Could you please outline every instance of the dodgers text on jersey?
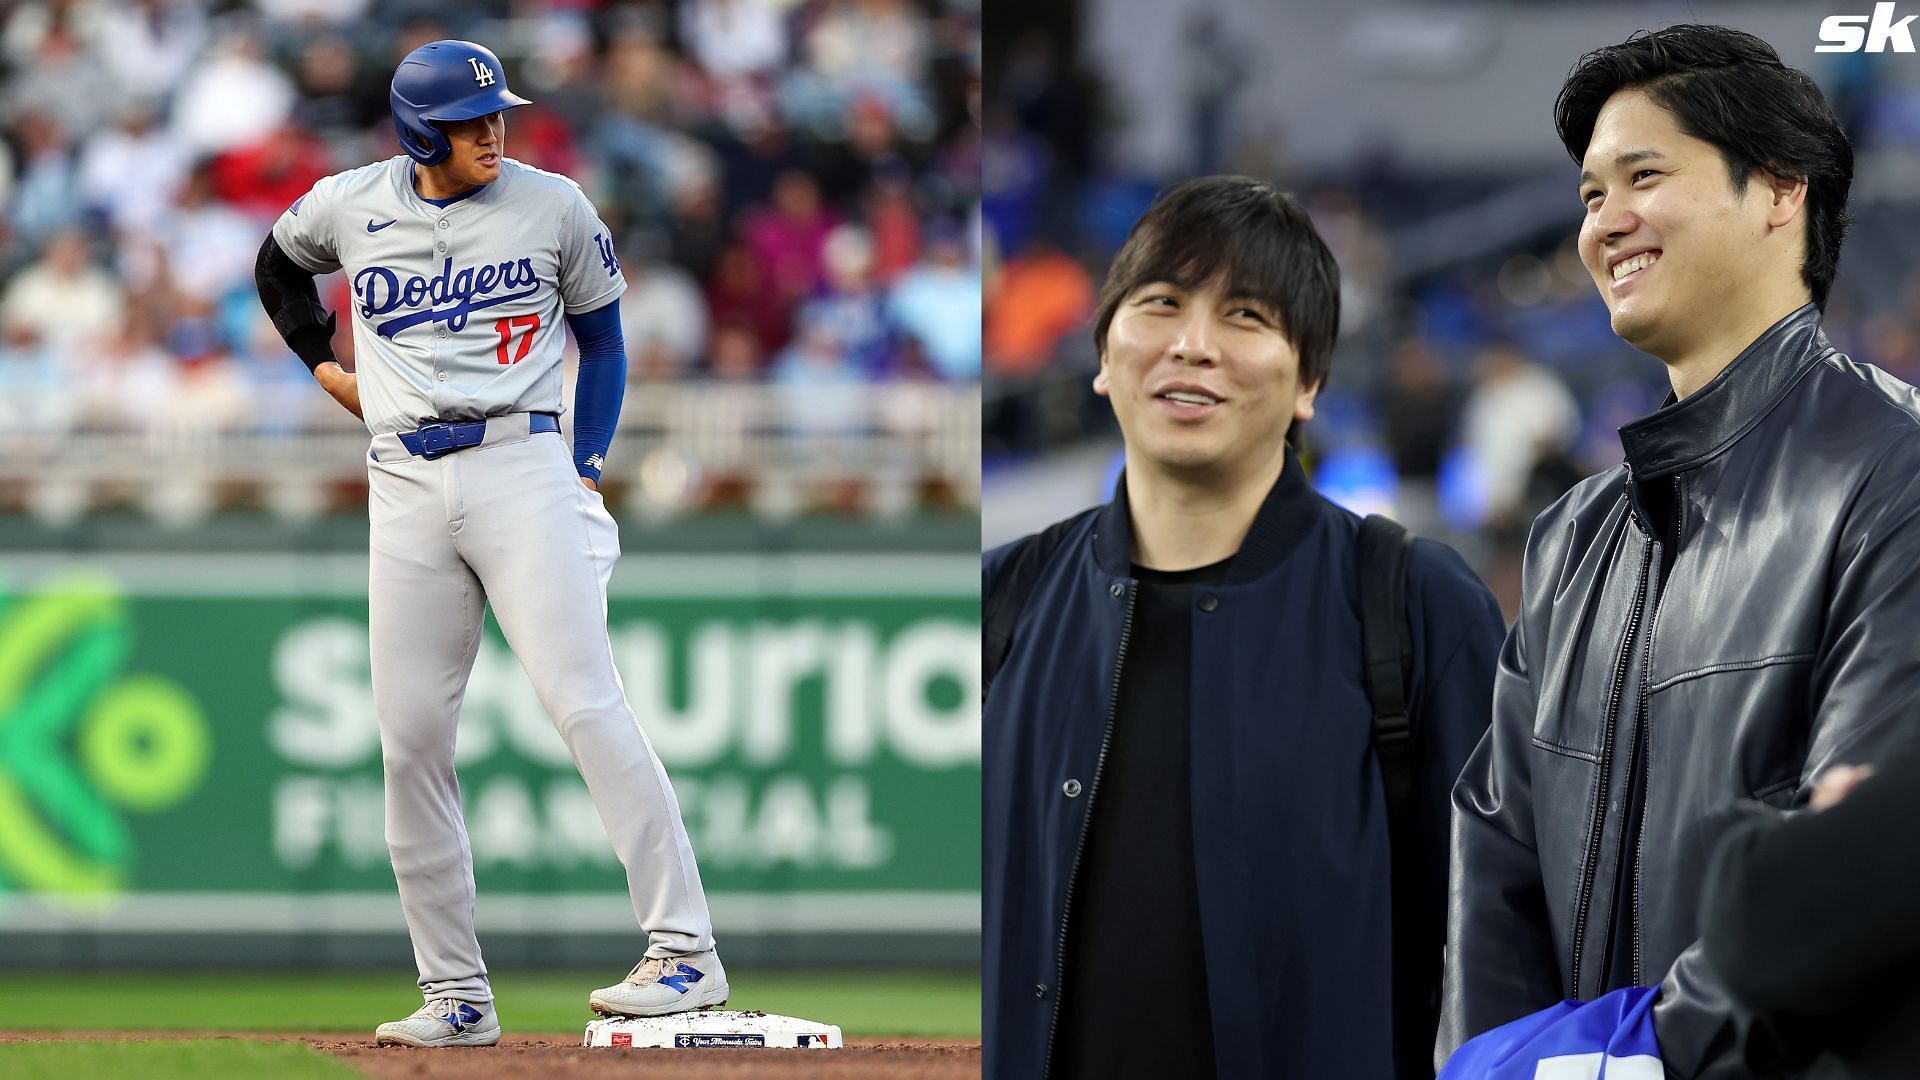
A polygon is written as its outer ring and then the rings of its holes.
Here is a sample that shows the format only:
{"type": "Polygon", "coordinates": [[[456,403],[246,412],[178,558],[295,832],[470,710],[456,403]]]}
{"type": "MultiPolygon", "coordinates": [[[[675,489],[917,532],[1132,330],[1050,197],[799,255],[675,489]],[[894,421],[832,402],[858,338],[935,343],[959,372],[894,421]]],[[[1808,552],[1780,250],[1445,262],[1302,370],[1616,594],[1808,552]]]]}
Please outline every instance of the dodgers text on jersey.
{"type": "Polygon", "coordinates": [[[419,308],[422,304],[443,305],[414,310],[376,325],[378,336],[389,338],[410,327],[429,322],[445,322],[450,330],[459,331],[465,328],[470,313],[534,295],[542,287],[530,258],[454,270],[452,258],[447,258],[436,277],[409,276],[403,284],[398,274],[385,266],[369,266],[356,273],[353,284],[361,317],[368,320],[403,309],[419,308]],[[490,295],[499,289],[520,290],[497,296],[490,295]]]}

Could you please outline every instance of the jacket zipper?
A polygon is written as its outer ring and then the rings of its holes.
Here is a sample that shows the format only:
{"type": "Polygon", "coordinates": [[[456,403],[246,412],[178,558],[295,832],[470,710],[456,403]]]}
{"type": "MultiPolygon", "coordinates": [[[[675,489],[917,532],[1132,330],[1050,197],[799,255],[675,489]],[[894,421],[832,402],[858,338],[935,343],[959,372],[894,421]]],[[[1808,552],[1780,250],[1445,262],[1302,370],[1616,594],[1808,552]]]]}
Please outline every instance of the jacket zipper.
{"type": "Polygon", "coordinates": [[[1610,784],[1612,749],[1621,696],[1644,605],[1653,539],[1649,535],[1645,542],[1646,549],[1628,626],[1610,689],[1602,736],[1599,779],[1594,800],[1593,819],[1583,866],[1573,935],[1569,997],[1580,998],[1580,976],[1585,934],[1604,831],[1606,802],[1610,784]]]}
{"type": "Polygon", "coordinates": [[[1108,753],[1117,712],[1118,691],[1130,637],[1138,591],[1137,584],[1129,582],[1127,603],[1115,661],[1105,726],[1092,779],[1085,792],[1087,801],[1064,898],[1057,944],[1054,1004],[1050,1020],[1042,1076],[1050,1076],[1053,1051],[1057,1034],[1061,997],[1064,992],[1065,949],[1075,887],[1091,822],[1091,814],[1108,753]]]}
{"type": "MultiPolygon", "coordinates": [[[[1646,812],[1651,796],[1651,777],[1647,775],[1636,831],[1636,843],[1631,870],[1633,927],[1632,954],[1632,986],[1643,986],[1642,929],[1642,896],[1640,869],[1643,860],[1646,812]]],[[[1651,647],[1661,602],[1664,598],[1664,587],[1655,603],[1655,613],[1648,626],[1643,652],[1641,684],[1639,694],[1639,721],[1636,728],[1636,751],[1635,766],[1647,774],[1651,769],[1639,758],[1645,753],[1643,740],[1651,738],[1645,732],[1650,719],[1648,686],[1651,674],[1651,647]]],[[[1671,506],[1672,544],[1664,554],[1669,576],[1677,558],[1684,532],[1684,509],[1681,477],[1677,473],[1673,478],[1673,498],[1671,506]]]]}
{"type": "MultiPolygon", "coordinates": [[[[1629,929],[1632,936],[1629,942],[1632,952],[1631,985],[1640,986],[1640,962],[1639,951],[1641,914],[1639,880],[1640,856],[1644,849],[1645,801],[1651,791],[1643,791],[1636,825],[1634,851],[1623,861],[1622,872],[1624,880],[1620,883],[1628,889],[1632,917],[1629,929]]],[[[1642,634],[1642,676],[1637,695],[1636,723],[1629,765],[1629,803],[1635,772],[1644,773],[1644,764],[1648,697],[1645,676],[1651,657],[1651,632],[1652,618],[1648,618],[1648,631],[1642,634]]]]}

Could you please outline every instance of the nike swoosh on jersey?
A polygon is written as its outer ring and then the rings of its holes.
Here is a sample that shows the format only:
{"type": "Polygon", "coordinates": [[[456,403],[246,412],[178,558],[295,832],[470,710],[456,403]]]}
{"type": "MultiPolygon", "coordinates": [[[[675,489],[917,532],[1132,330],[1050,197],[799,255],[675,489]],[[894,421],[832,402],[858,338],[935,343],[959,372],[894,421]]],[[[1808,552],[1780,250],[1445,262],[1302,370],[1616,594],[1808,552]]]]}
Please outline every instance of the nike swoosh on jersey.
{"type": "Polygon", "coordinates": [[[367,231],[371,233],[379,231],[395,223],[397,219],[390,220],[384,223],[376,224],[370,219],[367,225],[367,231]]]}

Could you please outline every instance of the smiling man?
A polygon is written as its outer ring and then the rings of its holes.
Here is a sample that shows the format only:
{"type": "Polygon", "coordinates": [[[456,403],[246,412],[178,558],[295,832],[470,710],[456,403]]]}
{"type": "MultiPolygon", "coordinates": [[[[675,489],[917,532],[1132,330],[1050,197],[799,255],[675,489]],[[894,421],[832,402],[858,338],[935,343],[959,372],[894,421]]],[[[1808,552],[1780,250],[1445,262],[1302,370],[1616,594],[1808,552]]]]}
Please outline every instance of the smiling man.
{"type": "Polygon", "coordinates": [[[1659,986],[1654,1024],[1669,1076],[1747,1077],[1745,1035],[1695,939],[1702,872],[1737,803],[1802,806],[1823,767],[1869,757],[1894,731],[1920,688],[1920,651],[1911,646],[1920,596],[1920,401],[1910,387],[1834,351],[1819,329],[1847,223],[1852,149],[1817,87],[1755,36],[1723,28],[1682,24],[1588,54],[1575,65],[1556,103],[1557,130],[1579,169],[1580,252],[1620,337],[1665,363],[1674,393],[1660,410],[1621,429],[1625,463],[1582,483],[1536,520],[1526,556],[1523,610],[1502,651],[1492,726],[1457,786],[1441,1060],[1468,1037],[1550,1005],[1634,985],[1659,986]]]}
{"type": "Polygon", "coordinates": [[[983,714],[985,1075],[989,1077],[1428,1077],[1442,931],[1448,790],[1486,724],[1501,618],[1489,592],[1449,548],[1417,540],[1403,563],[1404,604],[1373,625],[1407,651],[1390,684],[1411,715],[1411,767],[1403,774],[1378,762],[1362,643],[1361,520],[1315,493],[1286,439],[1293,422],[1309,419],[1331,364],[1338,314],[1338,268],[1300,206],[1267,183],[1216,176],[1171,189],[1134,228],[1109,271],[1093,329],[1102,364],[1094,387],[1111,401],[1125,441],[1126,469],[1111,503],[985,556],[989,688],[983,714]],[[1411,825],[1389,845],[1389,784],[1406,775],[1411,825]]]}

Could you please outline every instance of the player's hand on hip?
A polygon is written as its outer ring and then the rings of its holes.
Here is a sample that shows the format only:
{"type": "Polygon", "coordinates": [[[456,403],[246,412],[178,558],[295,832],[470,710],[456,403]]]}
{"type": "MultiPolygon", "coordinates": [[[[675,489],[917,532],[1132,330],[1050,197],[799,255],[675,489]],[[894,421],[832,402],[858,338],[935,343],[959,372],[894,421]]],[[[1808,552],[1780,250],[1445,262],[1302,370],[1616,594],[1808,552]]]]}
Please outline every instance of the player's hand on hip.
{"type": "Polygon", "coordinates": [[[592,478],[581,476],[580,482],[590,490],[597,492],[599,490],[597,484],[592,478]]]}
{"type": "Polygon", "coordinates": [[[364,419],[361,408],[356,375],[347,371],[336,361],[327,361],[314,369],[314,375],[326,392],[356,417],[364,419]]]}

